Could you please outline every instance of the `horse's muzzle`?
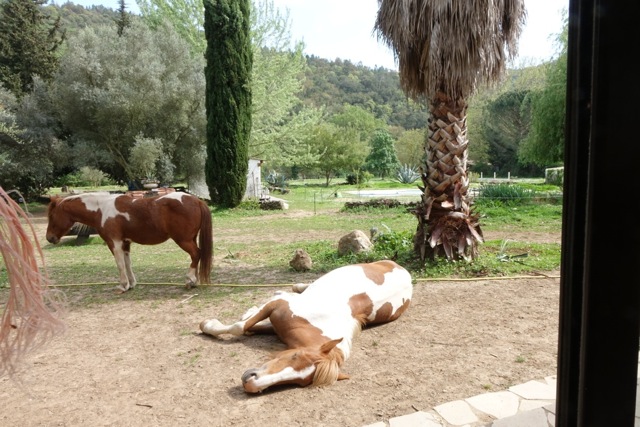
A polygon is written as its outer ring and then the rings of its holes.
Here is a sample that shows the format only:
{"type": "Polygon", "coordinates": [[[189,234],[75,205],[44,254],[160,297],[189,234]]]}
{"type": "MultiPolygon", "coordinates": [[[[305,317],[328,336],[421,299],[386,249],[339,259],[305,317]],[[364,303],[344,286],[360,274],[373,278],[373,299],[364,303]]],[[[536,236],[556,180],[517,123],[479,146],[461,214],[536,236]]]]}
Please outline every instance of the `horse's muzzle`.
{"type": "Polygon", "coordinates": [[[241,378],[243,385],[244,390],[249,393],[257,393],[261,392],[261,389],[255,385],[254,381],[258,378],[258,369],[253,368],[244,372],[241,378]]]}
{"type": "Polygon", "coordinates": [[[57,244],[60,240],[57,236],[52,235],[50,236],[46,236],[46,238],[48,242],[53,244],[57,244]]]}

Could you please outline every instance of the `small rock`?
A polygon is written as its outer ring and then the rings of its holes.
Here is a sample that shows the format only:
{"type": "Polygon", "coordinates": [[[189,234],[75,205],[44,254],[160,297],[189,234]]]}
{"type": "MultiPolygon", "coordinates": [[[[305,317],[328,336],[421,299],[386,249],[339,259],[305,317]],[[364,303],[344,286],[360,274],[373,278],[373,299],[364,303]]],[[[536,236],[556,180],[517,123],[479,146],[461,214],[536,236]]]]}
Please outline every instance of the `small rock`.
{"type": "Polygon", "coordinates": [[[288,264],[295,270],[301,272],[310,270],[312,266],[312,261],[310,257],[307,252],[302,249],[297,249],[293,258],[288,264]]]}
{"type": "Polygon", "coordinates": [[[350,233],[344,236],[339,240],[338,247],[338,254],[342,256],[350,252],[355,254],[368,251],[372,248],[372,244],[370,240],[364,232],[360,230],[355,230],[350,233]]]}

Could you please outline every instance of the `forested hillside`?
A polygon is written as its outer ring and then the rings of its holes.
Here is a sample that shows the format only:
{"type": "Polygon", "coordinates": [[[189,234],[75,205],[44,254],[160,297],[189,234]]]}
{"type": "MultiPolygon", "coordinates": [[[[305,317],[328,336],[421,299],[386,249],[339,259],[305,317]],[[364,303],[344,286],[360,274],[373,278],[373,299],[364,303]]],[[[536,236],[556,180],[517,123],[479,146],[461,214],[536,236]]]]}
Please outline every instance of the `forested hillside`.
{"type": "Polygon", "coordinates": [[[97,25],[108,25],[113,24],[118,15],[117,11],[100,5],[92,6],[86,8],[80,5],[77,5],[71,2],[67,2],[59,6],[53,5],[48,5],[45,7],[48,12],[54,16],[60,16],[62,25],[67,32],[72,33],[82,28],[97,25]]]}
{"type": "Polygon", "coordinates": [[[380,67],[373,69],[360,65],[356,65],[347,60],[343,61],[339,60],[333,61],[313,56],[307,56],[308,69],[306,73],[306,81],[301,97],[304,103],[316,106],[325,106],[330,113],[338,112],[344,104],[359,106],[374,113],[377,118],[382,119],[389,125],[403,128],[407,130],[426,127],[427,110],[425,105],[420,105],[408,99],[399,87],[398,72],[380,67]]]}

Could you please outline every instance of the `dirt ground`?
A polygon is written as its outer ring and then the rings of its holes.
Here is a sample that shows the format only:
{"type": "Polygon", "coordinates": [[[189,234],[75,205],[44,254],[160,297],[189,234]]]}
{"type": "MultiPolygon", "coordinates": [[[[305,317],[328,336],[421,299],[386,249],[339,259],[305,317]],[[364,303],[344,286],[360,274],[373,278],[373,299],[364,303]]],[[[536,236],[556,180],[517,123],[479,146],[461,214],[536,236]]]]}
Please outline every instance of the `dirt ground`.
{"type": "MultiPolygon", "coordinates": [[[[0,426],[349,426],[358,427],[483,393],[500,390],[534,379],[539,379],[556,374],[559,282],[558,272],[547,272],[551,278],[517,278],[498,280],[416,282],[411,308],[398,321],[362,331],[343,370],[352,377],[325,388],[285,387],[250,396],[243,391],[239,377],[248,368],[256,366],[272,352],[284,348],[276,337],[261,335],[218,339],[200,334],[198,327],[201,320],[216,317],[225,322],[237,320],[249,307],[270,297],[277,288],[242,289],[223,299],[201,298],[212,288],[202,287],[195,289],[174,288],[163,290],[163,298],[119,299],[114,295],[114,302],[71,309],[66,317],[67,331],[27,358],[18,377],[0,379],[0,426]]],[[[559,241],[559,235],[534,235],[528,241],[559,241]]],[[[291,283],[290,275],[275,283],[291,283]]],[[[238,268],[219,263],[217,268],[238,268]]]]}

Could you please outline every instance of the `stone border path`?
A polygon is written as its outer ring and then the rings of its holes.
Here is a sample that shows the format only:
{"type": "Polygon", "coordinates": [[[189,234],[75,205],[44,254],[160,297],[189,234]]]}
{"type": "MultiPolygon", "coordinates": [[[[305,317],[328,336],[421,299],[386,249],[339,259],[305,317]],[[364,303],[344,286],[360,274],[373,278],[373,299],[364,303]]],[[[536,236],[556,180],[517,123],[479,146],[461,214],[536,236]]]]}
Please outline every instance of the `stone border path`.
{"type": "Polygon", "coordinates": [[[429,411],[420,411],[406,415],[392,418],[386,423],[381,421],[364,427],[478,427],[482,426],[503,427],[553,427],[555,418],[556,377],[550,376],[541,381],[532,381],[511,387],[505,391],[487,393],[476,396],[439,405],[429,411]]]}
{"type": "MultiPolygon", "coordinates": [[[[556,376],[550,376],[540,381],[533,380],[526,383],[510,387],[508,390],[483,394],[462,400],[458,400],[440,405],[428,411],[419,411],[411,414],[391,418],[388,422],[380,421],[363,427],[555,427],[556,376]]],[[[636,407],[635,426],[640,427],[640,381],[638,381],[636,393],[637,399],[636,407]]],[[[640,380],[640,355],[639,354],[638,376],[640,380]]]]}

